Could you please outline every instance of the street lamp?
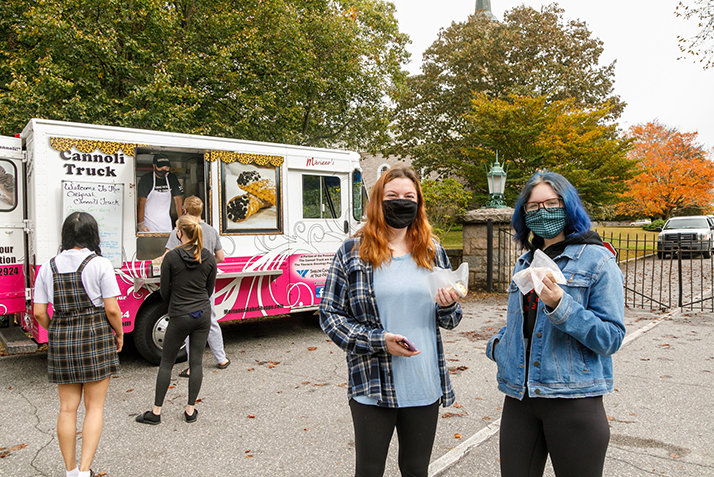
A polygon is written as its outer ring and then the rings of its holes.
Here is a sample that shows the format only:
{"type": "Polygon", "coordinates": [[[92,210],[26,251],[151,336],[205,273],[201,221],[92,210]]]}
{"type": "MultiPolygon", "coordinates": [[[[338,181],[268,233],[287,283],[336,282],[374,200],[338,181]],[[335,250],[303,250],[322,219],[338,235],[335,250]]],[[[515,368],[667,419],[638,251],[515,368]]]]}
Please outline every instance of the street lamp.
{"type": "Polygon", "coordinates": [[[496,161],[491,167],[487,174],[487,179],[490,198],[485,207],[486,208],[507,208],[504,201],[504,195],[507,171],[502,168],[498,160],[498,151],[496,151],[496,161]]]}

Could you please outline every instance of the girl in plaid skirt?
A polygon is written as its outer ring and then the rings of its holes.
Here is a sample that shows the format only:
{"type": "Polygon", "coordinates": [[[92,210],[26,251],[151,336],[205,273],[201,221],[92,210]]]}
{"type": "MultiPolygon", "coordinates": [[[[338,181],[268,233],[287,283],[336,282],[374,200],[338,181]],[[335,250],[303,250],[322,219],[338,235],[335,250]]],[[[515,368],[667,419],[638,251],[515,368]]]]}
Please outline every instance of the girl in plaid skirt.
{"type": "Polygon", "coordinates": [[[90,468],[100,438],[103,425],[103,408],[111,374],[117,373],[119,369],[118,353],[124,344],[120,309],[117,299],[120,292],[111,262],[101,256],[99,233],[97,223],[89,213],[75,212],[68,216],[63,225],[61,235],[61,253],[42,266],[36,278],[34,300],[34,316],[41,326],[48,330],[48,369],[50,382],[58,385],[60,408],[57,425],[58,442],[65,462],[67,476],[86,477],[94,475],[90,468]],[[82,450],[79,468],[76,459],[76,429],[77,411],[83,395],[86,411],[82,432],[82,450]],[[50,303],[53,309],[51,320],[47,309],[50,303]]]}

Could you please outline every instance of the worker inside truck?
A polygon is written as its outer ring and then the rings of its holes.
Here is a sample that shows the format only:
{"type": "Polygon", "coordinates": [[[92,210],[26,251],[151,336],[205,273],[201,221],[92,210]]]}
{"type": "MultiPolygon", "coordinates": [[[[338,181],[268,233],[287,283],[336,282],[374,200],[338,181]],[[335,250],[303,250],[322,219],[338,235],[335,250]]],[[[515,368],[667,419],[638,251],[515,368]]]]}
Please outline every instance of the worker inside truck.
{"type": "MultiPolygon", "coordinates": [[[[206,186],[207,169],[203,151],[199,150],[160,150],[145,146],[137,148],[136,178],[137,188],[137,260],[151,260],[163,254],[166,241],[177,220],[183,213],[183,196],[195,195],[208,204],[206,186]],[[163,227],[155,228],[147,224],[147,218],[151,219],[149,208],[154,205],[152,192],[166,195],[157,196],[163,200],[157,203],[162,204],[160,220],[166,222],[163,227]]],[[[210,223],[210,215],[207,210],[205,220],[210,223]]]]}
{"type": "Polygon", "coordinates": [[[177,219],[182,215],[182,199],[183,189],[176,176],[170,171],[171,165],[169,157],[162,153],[156,153],[153,158],[153,173],[144,175],[138,183],[137,192],[138,201],[137,218],[137,230],[141,233],[169,233],[174,228],[171,213],[171,207],[172,199],[175,204],[177,219]]]}

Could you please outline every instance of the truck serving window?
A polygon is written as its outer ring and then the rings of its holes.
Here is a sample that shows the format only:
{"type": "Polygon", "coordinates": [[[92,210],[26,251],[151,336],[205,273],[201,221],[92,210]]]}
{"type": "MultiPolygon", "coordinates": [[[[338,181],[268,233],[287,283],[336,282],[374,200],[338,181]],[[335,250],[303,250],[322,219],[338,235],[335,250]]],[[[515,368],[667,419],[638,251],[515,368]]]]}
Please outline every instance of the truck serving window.
{"type": "Polygon", "coordinates": [[[178,218],[177,207],[182,208],[183,200],[192,195],[199,197],[204,203],[204,213],[202,218],[210,224],[211,220],[206,191],[206,171],[203,153],[187,150],[166,150],[146,146],[137,148],[136,167],[137,201],[137,260],[149,260],[160,256],[164,253],[169,234],[173,229],[178,218]],[[154,157],[157,157],[158,166],[155,167],[154,157]]]}
{"type": "Polygon", "coordinates": [[[15,209],[17,202],[17,171],[15,165],[11,162],[4,159],[0,159],[0,212],[8,212],[15,209]]]}
{"type": "Polygon", "coordinates": [[[312,218],[335,219],[341,217],[341,182],[339,177],[327,176],[310,175],[304,174],[302,178],[303,212],[303,218],[312,218]]]}

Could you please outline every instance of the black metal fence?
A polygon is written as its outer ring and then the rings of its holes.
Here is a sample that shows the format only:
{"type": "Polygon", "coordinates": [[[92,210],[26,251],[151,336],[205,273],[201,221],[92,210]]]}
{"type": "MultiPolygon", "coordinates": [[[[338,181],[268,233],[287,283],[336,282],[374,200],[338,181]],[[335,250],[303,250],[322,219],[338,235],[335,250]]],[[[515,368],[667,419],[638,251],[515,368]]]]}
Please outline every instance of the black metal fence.
{"type": "MultiPolygon", "coordinates": [[[[601,232],[602,240],[610,243],[615,250],[618,263],[623,273],[625,300],[626,306],[630,308],[644,308],[664,310],[676,307],[692,310],[714,310],[714,258],[711,251],[711,240],[702,241],[701,238],[680,235],[665,244],[659,243],[659,250],[656,236],[639,233],[629,234],[618,234],[601,232]]],[[[504,228],[497,231],[498,235],[494,273],[494,289],[504,293],[510,285],[512,269],[521,251],[517,250],[512,231],[504,228]]]]}

